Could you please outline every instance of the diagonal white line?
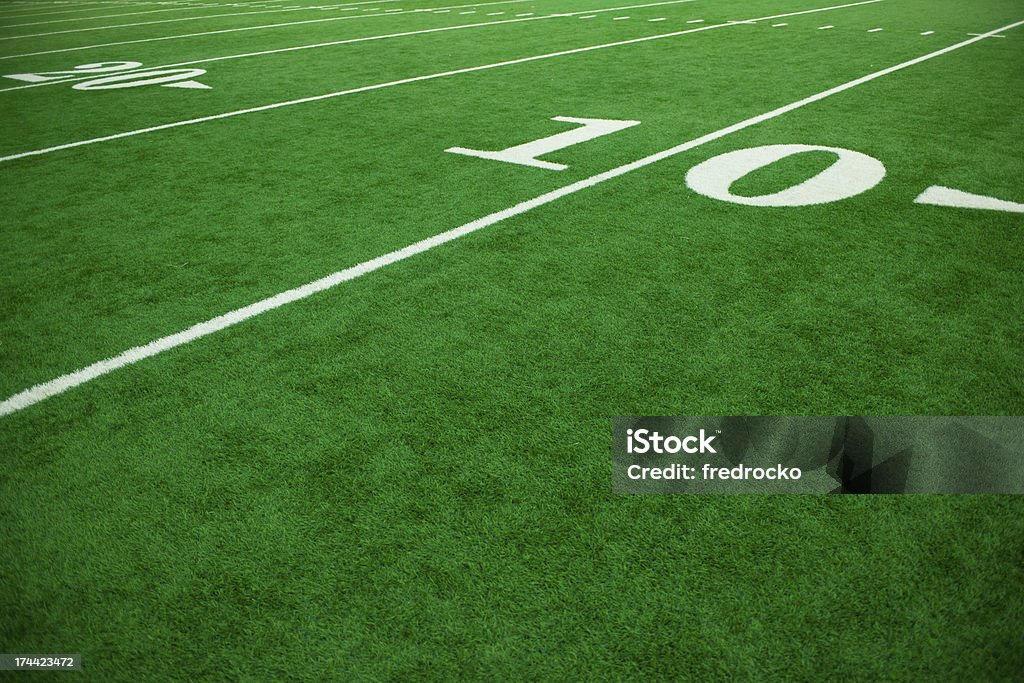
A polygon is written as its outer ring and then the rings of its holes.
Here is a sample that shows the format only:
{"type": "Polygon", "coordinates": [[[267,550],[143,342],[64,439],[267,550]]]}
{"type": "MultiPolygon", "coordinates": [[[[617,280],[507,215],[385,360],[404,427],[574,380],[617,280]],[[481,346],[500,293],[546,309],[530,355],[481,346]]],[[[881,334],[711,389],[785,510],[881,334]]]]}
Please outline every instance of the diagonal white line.
{"type": "Polygon", "coordinates": [[[280,28],[301,25],[382,17],[402,16],[402,15],[463,8],[528,2],[533,0],[500,0],[492,2],[480,2],[443,8],[432,8],[405,10],[395,13],[378,13],[338,16],[265,25],[240,27],[193,33],[121,41],[90,45],[55,49],[10,55],[0,56],[0,60],[5,60],[78,51],[135,44],[146,43],[240,32],[280,28]]]}
{"type": "MultiPolygon", "coordinates": [[[[166,69],[199,64],[283,53],[363,42],[491,26],[570,17],[583,14],[617,11],[692,2],[695,0],[663,0],[658,2],[620,7],[559,13],[525,18],[506,19],[458,25],[347,39],[246,53],[207,58],[156,66],[147,66],[129,70],[117,71],[116,75],[160,69],[166,69]]],[[[2,88],[0,92],[4,92],[49,86],[98,78],[97,74],[93,74],[2,88]]]]}
{"type": "MultiPolygon", "coordinates": [[[[24,34],[0,37],[0,41],[42,37],[74,33],[116,29],[188,21],[193,21],[227,17],[272,13],[307,11],[312,11],[305,8],[283,8],[243,12],[226,13],[200,16],[157,20],[125,24],[94,27],[86,27],[32,34],[24,34]]],[[[357,2],[334,6],[332,8],[341,8],[356,5],[390,3],[398,0],[369,0],[365,2],[357,2]]]]}
{"type": "MultiPolygon", "coordinates": [[[[16,28],[48,24],[95,20],[147,14],[160,13],[178,11],[203,9],[203,6],[181,6],[177,7],[114,14],[95,16],[83,16],[30,22],[18,24],[7,24],[3,25],[3,29],[16,28]]],[[[16,19],[24,18],[26,17],[12,17],[16,19]]]]}
{"type": "Polygon", "coordinates": [[[159,339],[18,393],[0,403],[0,416],[8,415],[116,370],[222,330],[256,316],[331,288],[450,242],[464,236],[565,197],[751,127],[877,79],[973,44],[993,35],[1022,26],[1024,21],[1019,21],[981,35],[861,77],[638,160],[565,186],[445,232],[306,284],[198,324],[180,332],[159,339]]]}
{"type": "Polygon", "coordinates": [[[642,43],[721,28],[748,24],[752,22],[859,6],[877,3],[883,0],[864,0],[856,3],[794,12],[755,19],[704,26],[691,29],[538,55],[397,80],[260,106],[118,133],[0,157],[0,162],[4,162],[104,142],[217,120],[334,98],[353,94],[462,74],[521,64],[541,60],[615,47],[642,43]]]}

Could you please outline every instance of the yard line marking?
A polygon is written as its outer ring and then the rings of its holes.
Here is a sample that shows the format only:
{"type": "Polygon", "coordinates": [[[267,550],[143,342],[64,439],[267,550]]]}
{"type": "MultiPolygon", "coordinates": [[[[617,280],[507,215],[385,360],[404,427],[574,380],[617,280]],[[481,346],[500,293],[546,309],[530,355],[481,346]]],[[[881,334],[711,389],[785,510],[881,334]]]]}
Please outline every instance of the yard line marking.
{"type": "MultiPolygon", "coordinates": [[[[703,26],[691,29],[548,53],[448,71],[413,77],[297,99],[153,126],[9,155],[0,157],[0,162],[4,162],[94,144],[175,128],[296,105],[402,85],[497,68],[626,45],[630,45],[722,28],[742,25],[736,22],[703,26]]],[[[760,18],[765,20],[788,16],[807,14],[878,3],[883,0],[864,0],[860,2],[824,8],[818,8],[760,18]]]]}
{"type": "MultiPolygon", "coordinates": [[[[219,7],[215,5],[202,5],[198,6],[191,6],[167,8],[134,12],[96,16],[83,16],[32,22],[19,24],[6,24],[1,27],[5,29],[28,26],[79,21],[83,21],[113,18],[128,16],[176,11],[191,10],[219,7]]],[[[11,18],[23,18],[21,17],[0,17],[0,19],[11,18]]]]}
{"type": "Polygon", "coordinates": [[[703,23],[705,21],[702,19],[693,19],[695,20],[690,20],[685,23],[689,24],[703,23]]]}
{"type": "Polygon", "coordinates": [[[626,20],[630,18],[631,17],[626,16],[623,16],[619,17],[615,17],[614,16],[613,21],[626,20]]]}
{"type": "Polygon", "coordinates": [[[773,24],[772,27],[783,27],[788,26],[788,23],[776,23],[778,24],[773,24]]]}
{"type": "MultiPolygon", "coordinates": [[[[129,40],[84,46],[73,47],[26,53],[12,55],[0,56],[0,60],[4,60],[85,50],[134,44],[216,35],[236,32],[279,28],[299,25],[390,16],[398,16],[382,13],[364,15],[332,17],[297,21],[266,25],[233,28],[178,35],[129,40]]],[[[451,9],[528,2],[533,0],[498,0],[491,2],[482,2],[452,6],[447,9],[431,9],[406,10],[401,13],[405,14],[427,11],[437,13],[449,12],[451,9]]],[[[389,2],[394,2],[398,0],[382,0],[389,2]]],[[[694,0],[678,0],[688,2],[694,0]]]]}
{"type": "Polygon", "coordinates": [[[0,402],[0,417],[9,415],[119,369],[212,334],[264,313],[311,296],[448,243],[467,235],[610,180],[701,146],[885,76],[968,46],[994,34],[1024,25],[1024,21],[1018,21],[990,32],[861,77],[654,154],[570,184],[391,252],[192,326],[182,331],[127,350],[120,354],[27,389],[0,402]]]}
{"type": "Polygon", "coordinates": [[[871,33],[880,32],[884,30],[881,28],[875,28],[868,30],[868,32],[871,33]]]}
{"type": "Polygon", "coordinates": [[[647,20],[650,22],[659,22],[664,21],[667,19],[663,18],[654,18],[647,20]]]}
{"type": "Polygon", "coordinates": [[[583,20],[596,18],[596,15],[587,15],[585,16],[580,16],[579,19],[583,19],[583,20]]]}
{"type": "Polygon", "coordinates": [[[830,25],[826,25],[818,28],[818,30],[826,30],[834,28],[834,26],[830,25]]]}
{"type": "MultiPolygon", "coordinates": [[[[302,11],[303,8],[297,10],[289,8],[280,9],[262,10],[250,12],[241,12],[191,17],[158,20],[126,24],[95,27],[87,27],[32,34],[24,34],[0,37],[2,41],[60,35],[74,33],[114,29],[188,21],[194,21],[225,17],[242,16],[271,13],[302,11]]],[[[357,5],[391,3],[398,0],[368,0],[361,2],[346,3],[345,6],[357,5]]]]}
{"type": "MultiPolygon", "coordinates": [[[[555,14],[528,18],[500,20],[459,25],[348,39],[248,53],[209,58],[156,66],[146,66],[119,71],[118,75],[155,69],[165,69],[188,65],[259,56],[324,47],[448,31],[559,18],[592,12],[608,12],[686,2],[692,0],[662,0],[658,2],[638,5],[591,10],[586,10],[564,14],[555,14]]],[[[92,74],[4,88],[0,88],[0,92],[26,89],[86,80],[96,77],[92,74]]]]}
{"type": "MultiPolygon", "coordinates": [[[[987,35],[986,37],[1002,38],[1006,38],[1006,36],[1004,35],[987,35]]],[[[969,33],[966,35],[975,36],[979,36],[983,34],[973,33],[969,33]]]]}
{"type": "MultiPolygon", "coordinates": [[[[62,14],[79,13],[84,12],[101,11],[110,8],[116,9],[120,7],[127,9],[132,9],[138,5],[102,6],[97,6],[87,7],[83,5],[74,9],[69,8],[65,9],[58,9],[50,8],[50,11],[41,12],[19,13],[28,7],[24,7],[13,11],[16,13],[6,13],[0,16],[0,19],[11,19],[15,20],[45,16],[52,16],[62,14]]],[[[5,12],[11,12],[14,8],[8,8],[5,12]]]]}
{"type": "Polygon", "coordinates": [[[934,31],[926,31],[919,34],[923,36],[928,36],[933,34],[936,32],[934,31]]]}

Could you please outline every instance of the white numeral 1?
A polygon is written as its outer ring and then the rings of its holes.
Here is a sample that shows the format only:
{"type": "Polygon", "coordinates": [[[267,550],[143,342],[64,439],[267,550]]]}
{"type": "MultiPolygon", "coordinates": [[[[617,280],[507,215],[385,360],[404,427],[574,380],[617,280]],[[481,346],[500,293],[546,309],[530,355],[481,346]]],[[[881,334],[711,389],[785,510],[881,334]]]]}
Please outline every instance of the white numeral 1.
{"type": "Polygon", "coordinates": [[[577,118],[560,116],[551,118],[555,121],[580,124],[578,128],[498,151],[485,151],[456,147],[445,150],[447,152],[551,170],[565,170],[569,166],[540,160],[536,158],[565,148],[622,130],[639,124],[639,121],[577,118]]]}

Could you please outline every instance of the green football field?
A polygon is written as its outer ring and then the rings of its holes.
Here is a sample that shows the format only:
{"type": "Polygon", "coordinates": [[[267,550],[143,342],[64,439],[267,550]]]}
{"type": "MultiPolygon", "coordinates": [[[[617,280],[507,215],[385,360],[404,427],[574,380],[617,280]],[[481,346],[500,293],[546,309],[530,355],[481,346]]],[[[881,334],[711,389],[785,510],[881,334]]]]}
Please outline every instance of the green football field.
{"type": "Polygon", "coordinates": [[[635,496],[611,494],[610,418],[620,415],[1024,415],[1024,4],[1019,0],[491,0],[270,1],[7,0],[0,7],[0,653],[81,653],[81,673],[7,674],[14,680],[71,677],[98,681],[467,680],[1018,680],[1024,667],[1024,499],[1008,496],[635,496]]]}

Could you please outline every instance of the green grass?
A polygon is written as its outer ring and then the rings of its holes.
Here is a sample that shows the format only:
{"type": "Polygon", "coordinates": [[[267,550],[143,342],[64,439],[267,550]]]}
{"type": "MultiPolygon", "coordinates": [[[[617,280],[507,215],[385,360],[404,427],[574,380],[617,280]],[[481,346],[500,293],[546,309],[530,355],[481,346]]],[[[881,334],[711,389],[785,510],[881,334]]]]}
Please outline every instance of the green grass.
{"type": "MultiPolygon", "coordinates": [[[[847,414],[1021,414],[1024,403],[1023,249],[1019,215],[914,205],[913,199],[932,184],[1023,202],[1024,29],[1016,29],[591,188],[406,261],[124,369],[0,420],[0,652],[82,652],[88,680],[735,679],[1012,680],[1024,666],[1024,505],[1018,497],[629,497],[610,494],[609,423],[612,415],[847,414]],[[888,176],[877,188],[840,203],[790,209],[743,207],[695,195],[683,183],[689,167],[730,150],[782,142],[846,147],[882,160],[888,176]]],[[[5,397],[135,346],[854,78],[1024,18],[1019,3],[890,0],[874,5],[738,26],[411,84],[0,163],[0,394],[5,397]],[[558,115],[641,120],[641,125],[549,156],[571,167],[558,173],[445,154],[449,146],[499,149],[567,129],[558,115]]],[[[56,85],[0,93],[1,155],[364,85],[675,30],[833,4],[808,0],[701,0],[691,3],[421,35],[210,63],[203,92],[154,87],[89,92],[56,85]]],[[[95,61],[134,60],[150,65],[502,18],[632,4],[607,0],[543,1],[488,8],[506,16],[413,13],[1,60],[0,74],[60,70],[95,61]]],[[[297,11],[0,41],[0,56],[324,16],[329,12],[297,11]]],[[[732,189],[743,194],[771,193],[812,175],[829,162],[811,154],[754,173],[732,189]]],[[[121,19],[54,24],[52,28],[120,23],[121,19]]],[[[0,38],[46,27],[3,28],[0,38]]]]}

